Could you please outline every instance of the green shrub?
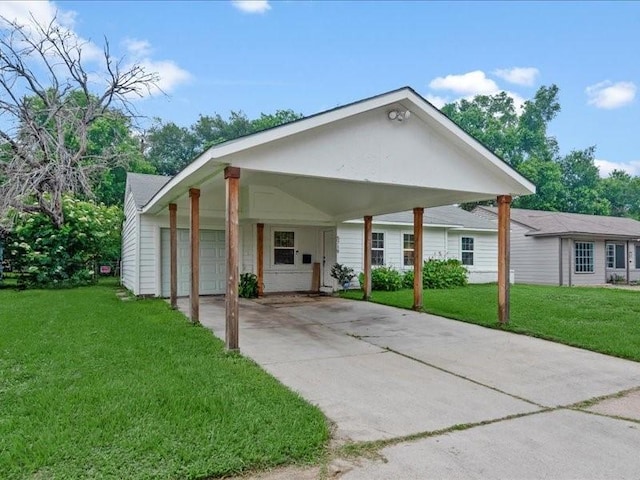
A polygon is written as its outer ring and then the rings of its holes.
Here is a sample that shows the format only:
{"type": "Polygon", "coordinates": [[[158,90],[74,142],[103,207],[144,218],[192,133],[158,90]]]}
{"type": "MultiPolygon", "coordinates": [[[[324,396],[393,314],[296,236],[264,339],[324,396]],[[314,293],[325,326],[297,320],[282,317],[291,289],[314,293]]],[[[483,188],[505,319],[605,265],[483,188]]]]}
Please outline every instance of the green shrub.
{"type": "Polygon", "coordinates": [[[468,279],[468,272],[465,266],[457,259],[430,259],[424,262],[423,275],[423,288],[440,289],[467,285],[468,279]]]}
{"type": "Polygon", "coordinates": [[[414,284],[414,271],[412,270],[408,270],[404,272],[402,280],[403,286],[403,288],[413,288],[414,284]]]}
{"type": "MultiPolygon", "coordinates": [[[[392,267],[381,266],[372,269],[372,284],[371,286],[372,290],[391,291],[396,291],[402,288],[403,284],[403,278],[402,273],[392,267]]],[[[358,277],[361,287],[364,285],[364,274],[360,273],[358,277]]]]}
{"type": "Polygon", "coordinates": [[[242,298],[256,298],[258,295],[258,279],[256,275],[252,273],[247,272],[240,275],[239,290],[239,296],[242,298]]]}
{"type": "Polygon", "coordinates": [[[65,221],[61,228],[56,228],[49,218],[39,213],[17,213],[14,225],[5,248],[5,254],[9,259],[14,270],[22,273],[21,281],[29,286],[47,287],[54,286],[71,286],[90,283],[96,281],[95,270],[97,262],[114,262],[120,258],[122,213],[119,207],[107,207],[101,204],[97,205],[91,202],[78,200],[71,196],[64,196],[63,201],[63,210],[65,221]]]}

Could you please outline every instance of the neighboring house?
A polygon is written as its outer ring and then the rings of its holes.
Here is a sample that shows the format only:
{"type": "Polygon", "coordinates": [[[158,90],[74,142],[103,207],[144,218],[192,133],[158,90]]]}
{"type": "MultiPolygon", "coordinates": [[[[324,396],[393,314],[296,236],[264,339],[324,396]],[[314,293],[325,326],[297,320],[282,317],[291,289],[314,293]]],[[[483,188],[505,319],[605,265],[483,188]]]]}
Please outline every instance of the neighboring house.
{"type": "MultiPolygon", "coordinates": [[[[511,268],[515,271],[517,283],[568,285],[599,285],[613,280],[628,282],[640,280],[640,222],[627,218],[519,209],[511,209],[511,268]]],[[[489,218],[497,218],[497,208],[480,206],[473,211],[489,218]]]]}
{"type": "MultiPolygon", "coordinates": [[[[342,224],[349,220],[427,207],[531,194],[535,187],[410,88],[402,88],[209,148],[173,178],[135,174],[127,175],[121,273],[121,282],[136,295],[169,296],[171,286],[170,221],[175,217],[177,242],[176,269],[177,296],[191,295],[192,318],[198,318],[198,295],[229,293],[232,300],[237,294],[235,271],[256,273],[264,293],[309,290],[315,282],[327,287],[334,286],[330,273],[332,263],[347,252],[347,246],[339,238],[338,229],[357,227],[342,224]]],[[[448,242],[440,247],[426,238],[427,248],[455,255],[448,242]]],[[[481,231],[475,231],[474,250],[484,244],[481,231]]],[[[227,320],[234,316],[232,308],[227,305],[227,320]]],[[[385,264],[392,253],[387,243],[385,264]]]]}
{"type": "MultiPolygon", "coordinates": [[[[485,283],[497,281],[497,221],[486,219],[455,206],[443,206],[424,209],[423,259],[433,259],[451,258],[460,260],[469,271],[469,283],[485,283]]],[[[373,217],[372,266],[389,266],[405,271],[413,268],[413,212],[402,212],[373,217]]],[[[363,219],[341,223],[337,228],[338,242],[337,262],[352,267],[356,273],[362,272],[363,258],[363,219]]],[[[511,271],[511,283],[515,279],[511,271]]]]}

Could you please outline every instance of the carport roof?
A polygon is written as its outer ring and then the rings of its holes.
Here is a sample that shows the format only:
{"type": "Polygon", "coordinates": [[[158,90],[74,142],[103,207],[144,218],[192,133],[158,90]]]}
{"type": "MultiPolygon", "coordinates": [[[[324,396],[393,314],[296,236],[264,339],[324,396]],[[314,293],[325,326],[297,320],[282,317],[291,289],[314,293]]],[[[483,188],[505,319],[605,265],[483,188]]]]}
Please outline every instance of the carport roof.
{"type": "Polygon", "coordinates": [[[301,119],[297,121],[211,147],[163,186],[143,208],[143,213],[155,214],[164,210],[169,203],[184,202],[189,188],[202,188],[204,197],[211,191],[210,205],[224,203],[224,198],[214,196],[224,188],[222,173],[226,166],[238,167],[243,171],[241,184],[275,187],[322,212],[326,218],[342,221],[367,215],[377,215],[405,210],[418,206],[426,207],[493,198],[497,195],[527,195],[535,192],[535,186],[454,123],[412,89],[406,87],[301,119]],[[393,111],[410,112],[411,117],[403,122],[392,120],[388,113],[393,111]]]}

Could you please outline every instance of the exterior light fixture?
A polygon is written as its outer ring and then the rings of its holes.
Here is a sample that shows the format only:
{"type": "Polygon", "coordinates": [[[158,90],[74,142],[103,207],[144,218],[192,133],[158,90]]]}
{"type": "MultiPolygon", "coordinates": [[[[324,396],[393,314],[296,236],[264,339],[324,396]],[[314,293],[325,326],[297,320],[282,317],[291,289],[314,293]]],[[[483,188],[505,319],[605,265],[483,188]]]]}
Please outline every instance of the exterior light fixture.
{"type": "Polygon", "coordinates": [[[407,110],[403,111],[394,109],[388,112],[388,116],[389,120],[394,121],[402,122],[406,120],[410,117],[410,111],[407,110]]]}

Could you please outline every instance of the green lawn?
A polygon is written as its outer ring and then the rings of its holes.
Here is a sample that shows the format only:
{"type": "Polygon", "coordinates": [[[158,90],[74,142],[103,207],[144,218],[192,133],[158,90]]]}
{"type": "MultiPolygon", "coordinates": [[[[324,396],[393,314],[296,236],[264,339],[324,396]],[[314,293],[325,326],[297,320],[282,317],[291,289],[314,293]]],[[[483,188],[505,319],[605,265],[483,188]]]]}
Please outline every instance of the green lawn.
{"type": "Polygon", "coordinates": [[[116,298],[114,286],[103,286],[51,291],[30,291],[0,290],[0,478],[5,479],[117,479],[198,479],[289,463],[317,462],[322,458],[329,435],[324,415],[245,358],[224,353],[223,344],[205,328],[192,326],[181,314],[170,310],[165,302],[157,300],[123,301],[116,298]]]}
{"type": "MultiPolygon", "coordinates": [[[[515,332],[548,339],[640,362],[640,292],[607,288],[556,287],[551,286],[515,285],[511,289],[511,322],[505,329],[515,332]]],[[[424,311],[438,315],[490,327],[497,327],[497,284],[485,284],[445,290],[424,290],[424,311]]],[[[395,292],[373,291],[371,301],[403,308],[411,308],[413,301],[413,290],[403,290],[395,292]]],[[[353,290],[342,294],[347,298],[362,299],[362,291],[353,290]]]]}

